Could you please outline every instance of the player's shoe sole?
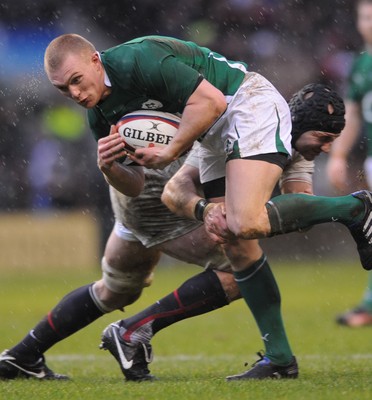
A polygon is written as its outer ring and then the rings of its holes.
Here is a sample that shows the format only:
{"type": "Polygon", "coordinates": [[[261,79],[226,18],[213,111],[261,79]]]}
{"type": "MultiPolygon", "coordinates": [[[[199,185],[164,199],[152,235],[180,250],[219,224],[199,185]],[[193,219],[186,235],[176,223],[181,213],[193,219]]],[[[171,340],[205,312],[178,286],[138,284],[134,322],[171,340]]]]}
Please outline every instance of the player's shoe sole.
{"type": "Polygon", "coordinates": [[[225,379],[228,381],[254,380],[269,379],[293,379],[297,378],[299,374],[298,365],[295,357],[293,356],[291,363],[285,366],[280,366],[275,364],[265,356],[261,353],[257,353],[260,359],[253,364],[251,369],[240,374],[229,376],[225,379]]]}

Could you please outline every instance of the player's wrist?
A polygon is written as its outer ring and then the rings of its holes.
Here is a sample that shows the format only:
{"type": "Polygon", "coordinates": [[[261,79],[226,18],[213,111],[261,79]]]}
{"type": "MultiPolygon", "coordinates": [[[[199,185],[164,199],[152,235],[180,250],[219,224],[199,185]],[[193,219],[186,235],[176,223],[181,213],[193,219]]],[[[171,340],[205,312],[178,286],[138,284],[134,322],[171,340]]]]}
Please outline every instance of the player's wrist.
{"type": "Polygon", "coordinates": [[[203,222],[204,221],[204,217],[206,213],[207,208],[210,203],[207,199],[202,198],[196,202],[194,209],[194,217],[198,220],[203,222]]]}
{"type": "Polygon", "coordinates": [[[338,160],[346,160],[348,157],[348,153],[344,152],[341,150],[335,150],[333,148],[329,154],[329,158],[331,159],[338,160]]]}

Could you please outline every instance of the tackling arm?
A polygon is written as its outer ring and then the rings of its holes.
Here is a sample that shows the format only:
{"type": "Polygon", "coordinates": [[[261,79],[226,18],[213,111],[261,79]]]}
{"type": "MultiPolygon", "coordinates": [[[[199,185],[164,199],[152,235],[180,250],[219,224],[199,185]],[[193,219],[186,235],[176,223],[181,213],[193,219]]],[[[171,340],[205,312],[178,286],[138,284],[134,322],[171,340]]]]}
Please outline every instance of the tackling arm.
{"type": "Polygon", "coordinates": [[[167,183],[163,191],[162,198],[163,203],[173,212],[178,215],[186,217],[191,219],[204,220],[207,228],[211,224],[218,224],[219,228],[218,234],[209,231],[210,238],[217,243],[225,243],[230,234],[227,228],[226,219],[226,215],[224,207],[223,198],[217,198],[213,200],[221,202],[209,202],[205,200],[204,195],[201,191],[201,186],[199,178],[199,171],[197,167],[186,164],[184,164],[174,176],[167,183]]]}
{"type": "Polygon", "coordinates": [[[347,171],[348,167],[347,163],[348,157],[359,135],[361,127],[362,119],[360,106],[357,102],[347,101],[345,103],[345,120],[346,122],[345,127],[340,136],[340,137],[335,140],[332,147],[327,165],[327,174],[329,180],[338,190],[348,192],[347,184],[348,180],[347,171]]]}
{"type": "Polygon", "coordinates": [[[283,184],[283,185],[281,189],[281,193],[283,194],[298,193],[309,194],[313,194],[312,189],[312,185],[306,182],[298,181],[288,181],[283,184]]]}
{"type": "Polygon", "coordinates": [[[281,178],[279,182],[279,186],[282,194],[297,193],[302,193],[312,195],[313,193],[313,179],[312,181],[314,170],[314,161],[308,161],[298,152],[294,150],[292,155],[292,159],[290,164],[285,168],[282,174],[281,178]]]}
{"type": "Polygon", "coordinates": [[[166,206],[173,212],[178,215],[186,217],[191,219],[195,219],[194,211],[197,203],[203,198],[199,176],[199,172],[198,168],[187,164],[184,164],[168,182],[164,188],[161,199],[166,206]]]}

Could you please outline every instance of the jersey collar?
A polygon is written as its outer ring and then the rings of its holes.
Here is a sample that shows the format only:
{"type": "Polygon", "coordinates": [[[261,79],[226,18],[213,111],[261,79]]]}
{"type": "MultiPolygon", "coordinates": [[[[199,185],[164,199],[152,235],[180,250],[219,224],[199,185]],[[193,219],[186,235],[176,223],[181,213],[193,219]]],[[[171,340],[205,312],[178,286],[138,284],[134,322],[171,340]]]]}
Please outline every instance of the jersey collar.
{"type": "MultiPolygon", "coordinates": [[[[112,87],[112,85],[106,72],[104,66],[103,67],[104,69],[104,84],[108,87],[112,87]]],[[[101,61],[101,57],[99,52],[96,52],[96,53],[101,61]]],[[[102,64],[103,65],[103,62],[102,64]]]]}

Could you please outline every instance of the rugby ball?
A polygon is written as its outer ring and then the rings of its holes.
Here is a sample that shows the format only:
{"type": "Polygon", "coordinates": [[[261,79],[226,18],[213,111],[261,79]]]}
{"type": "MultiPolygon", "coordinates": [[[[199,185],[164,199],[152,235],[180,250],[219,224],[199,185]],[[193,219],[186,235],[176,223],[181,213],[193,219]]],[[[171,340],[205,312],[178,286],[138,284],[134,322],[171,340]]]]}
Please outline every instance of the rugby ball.
{"type": "Polygon", "coordinates": [[[135,149],[139,148],[154,147],[163,147],[168,145],[177,131],[180,122],[180,118],[174,114],[163,112],[148,110],[139,110],[125,115],[118,121],[117,125],[119,133],[124,139],[129,148],[131,147],[135,149]]]}

